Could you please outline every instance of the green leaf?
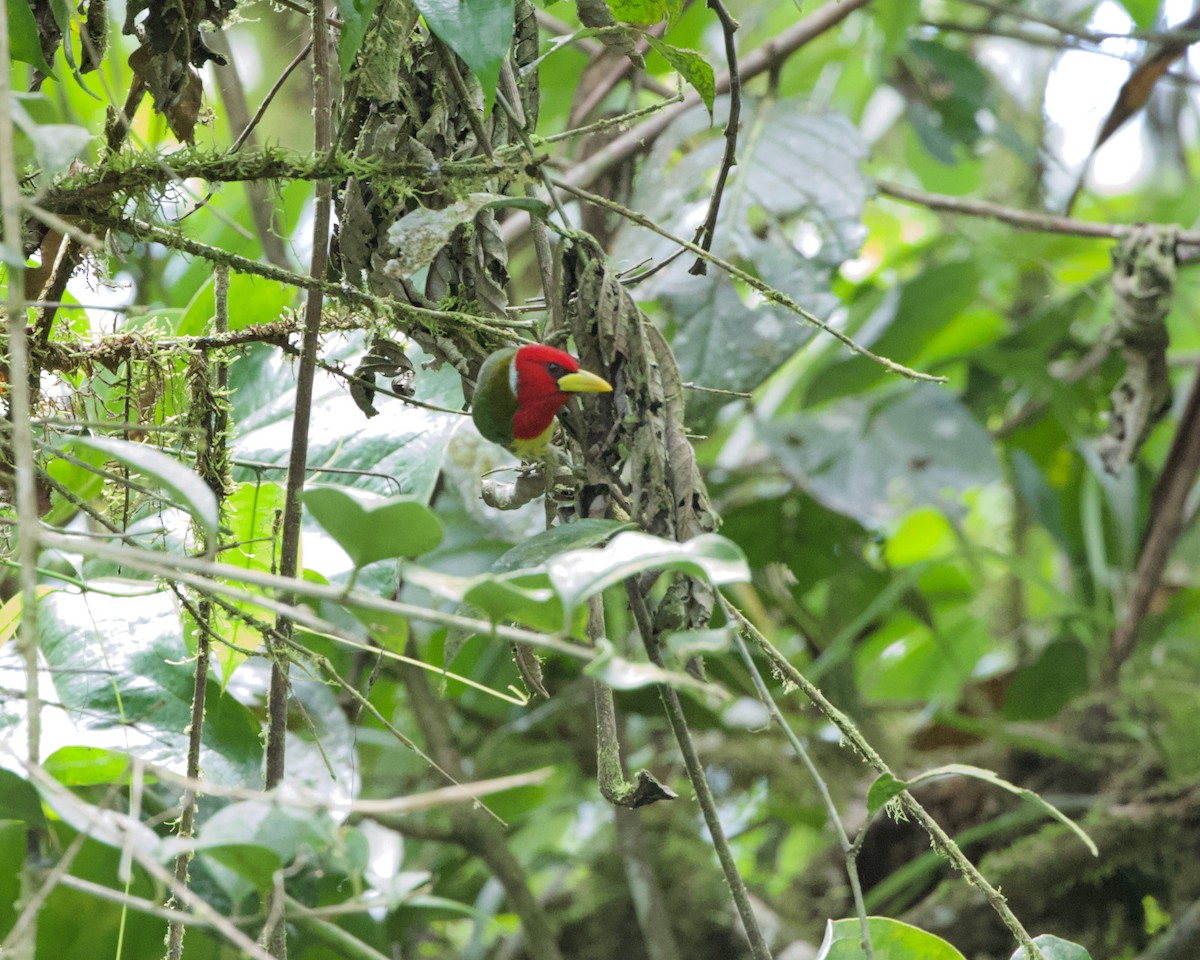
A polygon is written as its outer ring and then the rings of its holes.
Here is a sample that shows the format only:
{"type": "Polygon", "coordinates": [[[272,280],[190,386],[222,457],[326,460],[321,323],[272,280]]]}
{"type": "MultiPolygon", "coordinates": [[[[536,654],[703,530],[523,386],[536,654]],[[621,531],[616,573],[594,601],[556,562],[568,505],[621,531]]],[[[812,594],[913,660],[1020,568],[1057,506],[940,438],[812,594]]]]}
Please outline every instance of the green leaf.
{"type": "Polygon", "coordinates": [[[493,572],[500,573],[541,566],[557,555],[567,550],[594,546],[603,542],[622,530],[633,528],[633,524],[616,520],[584,518],[570,523],[561,524],[540,532],[509,549],[494,561],[491,568],[493,572]]]}
{"type": "Polygon", "coordinates": [[[1137,28],[1144,30],[1149,30],[1154,28],[1158,12],[1161,4],[1161,0],[1121,0],[1121,4],[1134,22],[1137,28]]]}
{"type": "MultiPolygon", "coordinates": [[[[84,730],[121,731],[131,755],[179,770],[187,753],[195,669],[185,645],[174,595],[165,591],[149,595],[114,597],[94,592],[81,595],[59,591],[42,600],[38,617],[40,651],[46,659],[57,695],[77,726],[84,730]]],[[[227,694],[223,696],[215,679],[208,684],[206,715],[201,737],[205,775],[219,783],[238,786],[261,785],[261,725],[249,709],[227,694]]]]}
{"type": "Polygon", "coordinates": [[[710,629],[697,629],[668,633],[661,639],[681,661],[693,656],[722,653],[734,643],[734,629],[730,624],[722,627],[710,629]]]}
{"type": "Polygon", "coordinates": [[[854,518],[868,528],[877,528],[925,503],[948,511],[962,510],[958,497],[967,490],[999,481],[1000,471],[990,435],[951,393],[935,386],[915,385],[847,399],[820,410],[780,418],[762,429],[762,436],[785,473],[826,507],[854,518]]]}
{"type": "Polygon", "coordinates": [[[1085,831],[1064,814],[1033,791],[1019,787],[1000,777],[992,771],[974,766],[961,764],[950,764],[921,773],[907,782],[909,786],[941,776],[961,776],[973,778],[1003,789],[1034,804],[1049,816],[1061,823],[1077,836],[1094,856],[1100,855],[1095,844],[1085,831]]]}
{"type": "Polygon", "coordinates": [[[889,58],[906,44],[908,31],[920,21],[921,0],[891,0],[891,2],[872,6],[872,11],[876,20],[883,32],[885,40],[884,55],[889,58]]]}
{"type": "MultiPolygon", "coordinates": [[[[943,939],[909,924],[883,917],[868,917],[868,927],[875,960],[966,960],[961,953],[943,939]]],[[[865,960],[866,955],[861,946],[862,927],[859,918],[828,921],[825,936],[815,960],[865,960]]]]}
{"type": "Polygon", "coordinates": [[[1080,640],[1070,637],[1053,640],[1041,653],[1037,660],[1019,669],[1007,689],[1001,713],[1005,719],[1039,721],[1053,718],[1070,702],[1088,690],[1088,673],[1087,650],[1080,640]]]}
{"type": "Polygon", "coordinates": [[[467,64],[482,86],[485,98],[485,114],[491,108],[503,60],[508,54],[514,31],[514,0],[414,0],[415,5],[434,34],[445,43],[467,64]]]}
{"type": "MultiPolygon", "coordinates": [[[[827,317],[841,304],[829,287],[841,263],[857,254],[865,235],[861,219],[871,189],[860,168],[867,151],[855,126],[844,115],[804,110],[791,99],[756,100],[748,97],[743,104],[736,165],[731,172],[717,222],[713,252],[790,294],[818,317],[827,317]]],[[[684,381],[729,391],[753,391],[813,336],[813,328],[712,268],[704,278],[688,274],[692,258],[685,257],[633,289],[638,301],[656,301],[684,381]]],[[[719,128],[729,104],[723,96],[715,101],[717,129],[705,114],[693,110],[675,120],[658,139],[638,175],[632,206],[678,235],[692,236],[698,214],[710,201],[712,171],[720,166],[726,144],[719,128]]],[[[622,227],[617,247],[626,263],[667,258],[676,247],[640,228],[622,227]]],[[[706,392],[687,393],[688,426],[701,427],[730,398],[706,392]]]]}
{"type": "Polygon", "coordinates": [[[249,880],[256,889],[263,890],[270,888],[275,870],[294,861],[301,847],[306,846],[316,853],[325,850],[333,841],[333,825],[326,814],[302,814],[290,808],[262,801],[246,801],[225,806],[205,821],[198,834],[197,849],[249,880]]]}
{"type": "MultiPolygon", "coordinates": [[[[1047,960],[1091,960],[1091,955],[1085,948],[1077,944],[1049,934],[1043,934],[1034,938],[1034,942],[1041,950],[1047,960]]],[[[1018,948],[1013,954],[1011,960],[1024,960],[1026,954],[1024,948],[1018,948]]]]}
{"type": "Polygon", "coordinates": [[[670,8],[667,0],[607,0],[607,4],[616,20],[643,26],[655,24],[667,19],[670,13],[670,8]]]}
{"type": "Polygon", "coordinates": [[[303,502],[312,516],[348,554],[356,568],[381,560],[402,557],[415,557],[434,549],[442,540],[442,527],[436,516],[425,504],[408,497],[380,499],[353,488],[328,486],[306,490],[302,496],[303,502]]]}
{"type": "Polygon", "coordinates": [[[33,145],[39,161],[47,171],[55,174],[65,172],[70,165],[86,148],[92,139],[86,127],[72,124],[40,123],[33,119],[17,100],[12,103],[14,121],[33,145]]]}
{"type": "Polygon", "coordinates": [[[908,783],[897,779],[889,773],[883,773],[872,783],[867,796],[868,812],[871,816],[891,800],[898,796],[909,787],[908,783]]]}
{"type": "MultiPolygon", "coordinates": [[[[426,503],[432,495],[450,436],[463,420],[463,416],[406,405],[399,401],[378,402],[380,415],[369,420],[362,416],[343,381],[321,372],[314,387],[308,465],[363,471],[365,475],[355,480],[353,486],[386,495],[403,493],[426,503]]],[[[292,378],[288,361],[278,350],[241,357],[229,373],[235,420],[241,431],[236,440],[235,456],[248,460],[287,465],[296,397],[294,388],[280,388],[292,378]]],[[[423,362],[428,356],[411,346],[408,352],[418,372],[416,399],[452,410],[463,405],[461,377],[446,363],[440,370],[424,369],[423,362]]],[[[362,338],[348,338],[342,348],[322,354],[327,361],[346,360],[364,350],[362,338]]]]}
{"type": "Polygon", "coordinates": [[[729,540],[716,534],[704,534],[684,543],[678,543],[638,532],[623,532],[601,549],[574,550],[560,555],[551,561],[548,568],[551,582],[561,598],[568,618],[585,599],[627,578],[651,570],[677,570],[707,579],[716,585],[749,581],[749,569],[741,549],[729,540]]]}
{"type": "MultiPolygon", "coordinates": [[[[48,474],[85,502],[93,500],[103,492],[105,480],[94,471],[61,457],[54,457],[46,464],[48,474]]],[[[51,511],[42,519],[52,526],[61,526],[76,516],[80,508],[54,490],[51,501],[51,511]]],[[[106,456],[94,451],[76,450],[76,456],[82,461],[96,467],[102,467],[106,456]]]]}
{"type": "MultiPolygon", "coordinates": [[[[918,363],[923,347],[946,330],[978,301],[976,292],[983,281],[980,264],[975,259],[957,259],[932,265],[903,285],[898,298],[889,295],[865,323],[874,334],[859,337],[859,342],[881,355],[905,364],[918,363]]],[[[873,385],[889,380],[889,374],[880,366],[855,357],[832,363],[813,378],[805,398],[808,404],[814,405],[845,396],[861,393],[873,385]]]]}
{"type": "Polygon", "coordinates": [[[662,684],[676,688],[695,691],[715,699],[726,700],[730,698],[728,692],[712,684],[697,679],[688,674],[670,671],[644,661],[633,661],[616,655],[612,643],[602,637],[597,644],[598,654],[584,668],[583,673],[615,689],[627,690],[662,684]]]}
{"type": "Polygon", "coordinates": [[[30,5],[29,0],[10,0],[7,4],[7,19],[10,47],[10,59],[28,63],[47,76],[53,76],[52,68],[45,60],[42,52],[37,25],[30,5]]]}
{"type": "Polygon", "coordinates": [[[557,631],[563,623],[563,609],[561,601],[550,585],[547,574],[526,572],[520,575],[509,577],[486,575],[476,579],[463,595],[463,601],[475,607],[493,622],[517,621],[535,629],[551,632],[557,631]]]}
{"type": "Polygon", "coordinates": [[[391,225],[388,230],[388,240],[396,251],[396,256],[387,260],[382,269],[384,274],[395,279],[406,279],[430,264],[450,239],[452,233],[459,225],[472,221],[480,211],[505,207],[525,209],[535,216],[546,217],[549,209],[546,203],[535,198],[511,197],[488,193],[472,193],[440,209],[418,208],[407,214],[391,225]]]}
{"type": "Polygon", "coordinates": [[[343,25],[340,32],[339,47],[339,65],[343,79],[347,76],[364,39],[378,4],[378,0],[337,0],[337,9],[343,25]]]}
{"type": "Polygon", "coordinates": [[[713,67],[697,52],[677,47],[647,33],[644,37],[650,47],[664,57],[670,64],[700,96],[708,111],[711,121],[715,96],[715,79],[713,67]]]}
{"type": "Polygon", "coordinates": [[[35,827],[45,828],[45,821],[41,801],[37,791],[30,783],[12,771],[0,768],[0,820],[11,820],[20,821],[35,827]]]}
{"type": "Polygon", "coordinates": [[[189,511],[203,529],[210,549],[215,548],[219,523],[218,508],[215,496],[206,483],[189,468],[158,450],[145,444],[105,437],[75,437],[72,442],[76,448],[98,451],[154,481],[189,511]]]}
{"type": "Polygon", "coordinates": [[[130,759],[127,754],[95,747],[77,746],[67,746],[58,749],[45,760],[43,766],[47,773],[66,786],[92,786],[100,784],[128,783],[129,777],[130,759]]]}
{"type": "MultiPolygon", "coordinates": [[[[0,608],[0,645],[2,645],[16,634],[20,624],[23,599],[22,593],[18,592],[8,599],[0,608]]],[[[55,588],[46,584],[39,584],[36,588],[36,593],[39,599],[54,591],[55,588]]]]}
{"type": "MultiPolygon", "coordinates": [[[[229,279],[228,303],[229,307],[229,327],[231,331],[242,330],[250,326],[278,321],[285,309],[295,302],[295,290],[283,284],[252,275],[234,272],[229,279]]],[[[202,285],[188,303],[186,309],[175,325],[175,332],[182,336],[210,334],[215,310],[215,281],[209,280],[202,285]]]]}

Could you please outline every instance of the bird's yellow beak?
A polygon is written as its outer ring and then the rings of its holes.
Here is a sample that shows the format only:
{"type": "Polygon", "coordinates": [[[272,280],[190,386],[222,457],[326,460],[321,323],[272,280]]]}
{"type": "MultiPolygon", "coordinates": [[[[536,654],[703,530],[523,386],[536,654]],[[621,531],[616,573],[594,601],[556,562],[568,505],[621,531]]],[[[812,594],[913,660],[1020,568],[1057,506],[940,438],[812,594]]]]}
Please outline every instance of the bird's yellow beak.
{"type": "Polygon", "coordinates": [[[607,381],[597,375],[583,370],[563,375],[557,381],[558,389],[563,392],[578,393],[597,393],[612,392],[613,388],[607,381]]]}

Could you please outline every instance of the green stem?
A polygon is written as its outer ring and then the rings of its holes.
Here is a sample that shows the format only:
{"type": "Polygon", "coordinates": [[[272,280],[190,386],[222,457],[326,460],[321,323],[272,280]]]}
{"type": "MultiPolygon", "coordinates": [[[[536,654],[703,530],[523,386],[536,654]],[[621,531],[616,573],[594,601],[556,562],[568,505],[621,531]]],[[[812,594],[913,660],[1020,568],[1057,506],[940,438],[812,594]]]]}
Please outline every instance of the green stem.
{"type": "MultiPolygon", "coordinates": [[[[726,836],[701,762],[690,733],[678,694],[673,688],[664,684],[658,687],[668,720],[676,739],[719,860],[750,945],[752,956],[757,960],[770,960],[771,953],[759,928],[748,893],[726,836]]],[[[649,658],[658,667],[665,668],[658,641],[644,597],[636,583],[632,579],[625,582],[631,608],[649,658]]]]}
{"type": "MultiPolygon", "coordinates": [[[[768,658],[780,677],[798,687],[828,720],[833,723],[845,740],[878,772],[895,776],[882,758],[871,746],[848,717],[827,700],[821,691],[803,676],[737,608],[730,604],[727,609],[744,629],[745,634],[768,658]]],[[[1044,955],[1007,904],[1006,898],[989,882],[919,802],[906,790],[899,795],[904,806],[930,836],[936,848],[943,852],[968,880],[979,889],[1023,948],[1029,960],[1046,960],[1044,955]]]]}

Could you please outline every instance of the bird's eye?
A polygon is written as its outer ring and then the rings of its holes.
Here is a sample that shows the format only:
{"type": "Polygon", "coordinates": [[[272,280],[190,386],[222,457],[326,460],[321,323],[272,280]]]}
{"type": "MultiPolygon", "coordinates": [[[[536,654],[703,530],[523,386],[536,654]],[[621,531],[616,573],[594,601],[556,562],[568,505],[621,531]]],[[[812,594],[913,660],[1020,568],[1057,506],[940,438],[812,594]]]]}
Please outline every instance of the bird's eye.
{"type": "Polygon", "coordinates": [[[546,369],[549,374],[557,380],[566,374],[566,369],[561,364],[554,362],[546,364],[546,369]]]}

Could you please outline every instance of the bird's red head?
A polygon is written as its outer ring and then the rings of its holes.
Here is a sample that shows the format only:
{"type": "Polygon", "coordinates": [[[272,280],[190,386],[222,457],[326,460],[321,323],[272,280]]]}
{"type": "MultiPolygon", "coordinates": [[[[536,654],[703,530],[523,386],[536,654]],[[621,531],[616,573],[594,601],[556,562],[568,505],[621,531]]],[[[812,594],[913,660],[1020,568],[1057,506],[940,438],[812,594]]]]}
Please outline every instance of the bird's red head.
{"type": "Polygon", "coordinates": [[[573,392],[611,392],[611,386],[600,377],[580,370],[578,362],[570,355],[555,348],[539,344],[529,344],[518,349],[512,365],[518,409],[513,418],[513,435],[516,440],[529,440],[538,437],[548,430],[560,408],[568,401],[573,392]]]}

